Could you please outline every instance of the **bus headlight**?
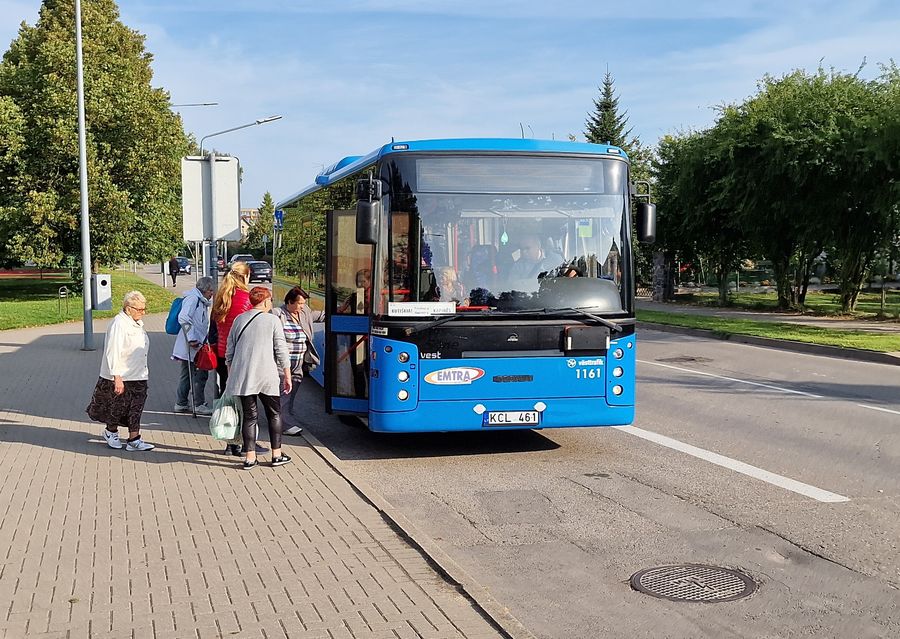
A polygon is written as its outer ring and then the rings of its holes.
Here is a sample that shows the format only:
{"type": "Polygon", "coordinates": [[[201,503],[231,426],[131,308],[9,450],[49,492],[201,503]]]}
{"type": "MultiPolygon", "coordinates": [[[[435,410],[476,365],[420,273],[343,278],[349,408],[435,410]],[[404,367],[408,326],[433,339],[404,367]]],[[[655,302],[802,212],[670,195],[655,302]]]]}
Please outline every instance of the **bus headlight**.
{"type": "Polygon", "coordinates": [[[399,362],[404,363],[408,362],[410,358],[409,354],[406,352],[401,352],[398,357],[399,362]]]}
{"type": "Polygon", "coordinates": [[[397,394],[398,399],[402,401],[404,401],[408,399],[409,395],[408,391],[401,389],[397,394]]]}
{"type": "Polygon", "coordinates": [[[613,357],[616,359],[621,359],[624,355],[624,351],[620,348],[616,348],[613,352],[613,357]]]}
{"type": "Polygon", "coordinates": [[[620,385],[616,385],[612,387],[612,391],[615,396],[619,396],[622,395],[624,388],[620,385]]]}
{"type": "Polygon", "coordinates": [[[406,371],[400,371],[398,374],[398,379],[400,382],[404,382],[408,381],[410,376],[408,372],[406,371]]]}
{"type": "Polygon", "coordinates": [[[612,372],[613,376],[613,377],[618,378],[622,377],[624,373],[624,372],[622,367],[615,367],[612,372]]]}

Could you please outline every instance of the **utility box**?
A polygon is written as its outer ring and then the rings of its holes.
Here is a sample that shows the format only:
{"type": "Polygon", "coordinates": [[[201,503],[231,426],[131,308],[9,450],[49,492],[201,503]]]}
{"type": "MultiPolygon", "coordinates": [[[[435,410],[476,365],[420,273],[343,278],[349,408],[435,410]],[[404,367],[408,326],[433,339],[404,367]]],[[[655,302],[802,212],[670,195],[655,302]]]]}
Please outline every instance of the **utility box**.
{"type": "Polygon", "coordinates": [[[92,274],[91,279],[92,310],[112,310],[111,276],[107,274],[92,274]]]}

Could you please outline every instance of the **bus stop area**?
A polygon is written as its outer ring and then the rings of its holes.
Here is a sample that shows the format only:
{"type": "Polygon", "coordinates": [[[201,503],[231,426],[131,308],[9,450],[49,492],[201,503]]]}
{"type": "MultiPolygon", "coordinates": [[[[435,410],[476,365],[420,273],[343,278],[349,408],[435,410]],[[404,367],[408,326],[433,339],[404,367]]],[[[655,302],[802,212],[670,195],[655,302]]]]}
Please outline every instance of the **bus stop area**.
{"type": "MultiPolygon", "coordinates": [[[[173,338],[164,332],[165,315],[150,315],[145,323],[151,342],[149,394],[143,421],[145,439],[157,446],[152,452],[129,452],[107,448],[100,434],[103,425],[90,421],[84,411],[97,378],[107,320],[94,322],[96,352],[83,352],[81,323],[5,331],[0,336],[0,461],[4,472],[0,492],[0,637],[87,638],[116,637],[260,637],[321,638],[492,637],[511,636],[469,595],[473,588],[461,587],[331,464],[312,438],[286,438],[285,447],[295,462],[279,469],[262,465],[247,473],[208,433],[207,419],[171,412],[179,373],[170,358],[173,338]]],[[[184,277],[178,287],[193,286],[193,278],[184,277]]]]}

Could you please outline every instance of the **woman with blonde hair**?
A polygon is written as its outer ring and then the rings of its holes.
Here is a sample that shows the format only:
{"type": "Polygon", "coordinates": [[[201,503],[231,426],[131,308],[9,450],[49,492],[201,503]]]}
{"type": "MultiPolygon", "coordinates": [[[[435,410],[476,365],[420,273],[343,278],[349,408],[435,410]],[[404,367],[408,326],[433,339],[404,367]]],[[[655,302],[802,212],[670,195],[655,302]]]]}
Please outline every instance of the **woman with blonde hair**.
{"type": "MultiPolygon", "coordinates": [[[[210,317],[216,323],[217,333],[217,338],[215,346],[217,358],[218,389],[215,397],[220,397],[225,389],[228,376],[228,370],[226,364],[226,353],[228,338],[230,331],[235,319],[242,313],[252,308],[249,297],[249,289],[248,284],[250,272],[249,266],[243,260],[234,263],[224,277],[222,283],[216,291],[210,317]]],[[[231,443],[226,452],[235,455],[240,455],[240,446],[231,443]]]]}

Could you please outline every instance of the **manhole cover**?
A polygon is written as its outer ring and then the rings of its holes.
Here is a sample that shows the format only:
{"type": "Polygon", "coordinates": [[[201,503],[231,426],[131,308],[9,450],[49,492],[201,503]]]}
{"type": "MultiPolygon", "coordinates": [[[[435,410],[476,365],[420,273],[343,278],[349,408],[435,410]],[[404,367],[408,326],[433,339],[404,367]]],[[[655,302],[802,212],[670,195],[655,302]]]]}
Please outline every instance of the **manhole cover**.
{"type": "Polygon", "coordinates": [[[683,565],[664,566],[645,569],[634,574],[631,578],[631,586],[638,591],[659,598],[675,601],[681,601],[711,603],[732,601],[749,596],[756,590],[757,585],[752,578],[736,570],[713,566],[687,564],[683,565]]]}

